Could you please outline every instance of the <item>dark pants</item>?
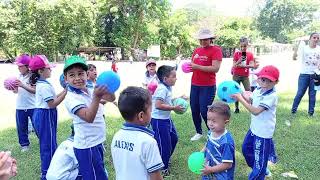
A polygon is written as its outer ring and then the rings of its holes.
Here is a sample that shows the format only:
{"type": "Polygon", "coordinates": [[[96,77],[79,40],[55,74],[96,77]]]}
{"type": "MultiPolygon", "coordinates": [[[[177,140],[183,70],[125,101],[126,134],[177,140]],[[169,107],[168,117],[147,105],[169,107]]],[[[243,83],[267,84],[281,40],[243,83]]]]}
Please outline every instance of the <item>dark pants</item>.
{"type": "Polygon", "coordinates": [[[156,119],[152,118],[151,120],[151,124],[152,128],[155,133],[154,138],[156,139],[159,149],[162,160],[164,164],[164,168],[162,169],[168,169],[168,165],[171,157],[175,149],[178,139],[177,133],[174,125],[171,119],[156,119]]]}
{"type": "Polygon", "coordinates": [[[98,145],[90,148],[84,149],[80,149],[74,148],[74,152],[79,164],[79,172],[82,176],[83,180],[108,180],[108,176],[106,170],[104,166],[104,157],[103,153],[104,149],[102,143],[98,145]]]}
{"type": "MultiPolygon", "coordinates": [[[[250,85],[249,77],[245,76],[243,76],[233,75],[233,80],[240,84],[241,86],[241,82],[243,86],[245,90],[245,91],[249,91],[251,90],[250,85]]],[[[237,102],[239,101],[235,102],[235,108],[238,109],[239,107],[239,102],[237,102]]]]}
{"type": "Polygon", "coordinates": [[[35,109],[34,112],[33,116],[34,124],[35,131],[39,139],[40,148],[41,170],[41,179],[45,180],[46,178],[46,174],[55,151],[57,148],[57,136],[56,138],[57,130],[57,109],[35,109]]]}
{"type": "Polygon", "coordinates": [[[22,110],[17,109],[16,112],[16,122],[18,137],[19,143],[21,147],[25,146],[29,146],[30,142],[28,136],[28,118],[30,118],[32,122],[32,118],[34,109],[30,109],[22,110]]]}
{"type": "Polygon", "coordinates": [[[296,96],[295,96],[291,111],[292,113],[296,113],[297,110],[301,100],[305,93],[308,88],[309,102],[308,113],[311,115],[313,115],[315,106],[316,98],[316,92],[314,88],[314,82],[312,76],[313,75],[305,74],[301,74],[299,75],[298,84],[298,88],[296,96]]]}
{"type": "Polygon", "coordinates": [[[197,133],[202,134],[202,126],[201,128],[202,118],[203,118],[208,129],[209,129],[207,125],[207,106],[212,104],[213,101],[215,96],[216,90],[216,86],[199,86],[191,85],[190,100],[190,105],[194,124],[197,133]]]}

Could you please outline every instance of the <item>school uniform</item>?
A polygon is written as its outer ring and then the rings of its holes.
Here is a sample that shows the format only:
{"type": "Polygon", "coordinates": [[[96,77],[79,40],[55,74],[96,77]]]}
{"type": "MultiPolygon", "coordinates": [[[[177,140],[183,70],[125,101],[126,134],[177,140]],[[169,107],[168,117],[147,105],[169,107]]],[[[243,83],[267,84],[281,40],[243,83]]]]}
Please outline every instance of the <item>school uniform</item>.
{"type": "Polygon", "coordinates": [[[218,165],[222,163],[232,163],[232,167],[231,168],[221,172],[215,173],[210,174],[205,176],[202,176],[202,180],[214,180],[212,179],[221,180],[233,180],[234,178],[235,164],[235,144],[232,136],[231,133],[226,130],[225,131],[220,137],[213,137],[213,132],[211,131],[208,132],[206,148],[205,153],[205,158],[208,166],[214,166],[218,165]]]}
{"type": "Polygon", "coordinates": [[[154,138],[154,132],[150,130],[145,127],[137,125],[128,122],[123,124],[123,126],[114,136],[112,140],[111,147],[112,158],[117,180],[150,180],[150,173],[163,169],[163,165],[156,140],[154,138]]]}
{"type": "Polygon", "coordinates": [[[156,100],[160,100],[164,102],[166,104],[172,105],[172,92],[171,87],[164,85],[166,84],[160,83],[157,88],[153,96],[152,97],[153,105],[152,103],[151,124],[152,128],[155,133],[154,137],[156,140],[158,144],[163,163],[164,163],[164,170],[168,169],[168,166],[170,158],[173,153],[175,148],[178,141],[178,137],[175,126],[172,120],[170,115],[171,111],[164,111],[156,108],[155,106],[156,100]]]}
{"type": "MultiPolygon", "coordinates": [[[[35,94],[29,92],[23,88],[22,87],[18,87],[18,91],[16,103],[16,123],[19,142],[19,143],[21,147],[28,146],[29,146],[30,142],[28,137],[29,119],[32,120],[33,113],[35,106],[35,94]]],[[[25,75],[20,74],[18,78],[23,84],[29,85],[29,81],[31,74],[29,73],[25,75]]]]}
{"type": "Polygon", "coordinates": [[[77,159],[79,163],[79,171],[82,176],[84,180],[103,180],[108,179],[106,169],[105,171],[103,157],[104,159],[104,148],[102,143],[106,140],[106,126],[105,121],[103,117],[103,105],[99,103],[99,107],[93,123],[88,123],[76,115],[76,112],[82,108],[86,108],[89,107],[92,101],[93,92],[93,88],[88,88],[88,93],[70,86],[69,85],[67,94],[64,101],[67,109],[73,120],[75,136],[74,137],[74,152],[77,159]]]}
{"type": "Polygon", "coordinates": [[[274,88],[269,90],[265,92],[261,92],[261,88],[257,88],[253,93],[252,98],[252,106],[257,107],[263,107],[265,110],[258,115],[251,115],[251,122],[250,129],[245,137],[242,147],[242,152],[249,167],[251,167],[252,171],[249,176],[249,179],[259,179],[264,180],[268,161],[271,159],[276,160],[276,156],[273,142],[272,138],[275,130],[276,120],[276,107],[278,102],[278,98],[276,92],[274,88]]]}
{"type": "Polygon", "coordinates": [[[78,168],[79,166],[78,162],[75,156],[73,148],[73,140],[74,142],[73,135],[66,140],[61,143],[58,147],[51,161],[50,166],[46,175],[47,180],[81,180],[82,176],[78,174],[79,172],[78,168]]]}
{"type": "Polygon", "coordinates": [[[56,138],[57,130],[57,108],[49,108],[48,103],[50,100],[54,100],[56,98],[56,94],[52,85],[48,81],[43,79],[39,79],[36,84],[36,98],[35,102],[36,108],[34,111],[33,119],[34,121],[35,131],[39,139],[40,148],[41,168],[41,172],[42,174],[41,179],[45,179],[46,174],[50,164],[52,158],[57,147],[57,136],[56,138]]]}

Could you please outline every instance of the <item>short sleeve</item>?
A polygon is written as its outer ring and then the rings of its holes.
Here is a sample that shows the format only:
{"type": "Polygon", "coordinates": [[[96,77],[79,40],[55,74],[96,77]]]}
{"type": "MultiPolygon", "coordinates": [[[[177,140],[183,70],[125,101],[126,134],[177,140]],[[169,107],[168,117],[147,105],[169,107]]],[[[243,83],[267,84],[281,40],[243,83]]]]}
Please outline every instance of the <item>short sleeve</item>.
{"type": "Polygon", "coordinates": [[[142,82],[144,86],[145,84],[147,87],[148,82],[148,79],[146,75],[145,74],[143,78],[143,82],[142,82]]]}
{"type": "Polygon", "coordinates": [[[222,61],[223,56],[221,48],[218,46],[216,46],[212,55],[212,59],[214,62],[214,60],[218,61],[222,61]]]}
{"type": "Polygon", "coordinates": [[[264,97],[260,102],[259,106],[263,107],[266,111],[267,110],[271,108],[272,106],[276,105],[277,100],[277,96],[273,94],[266,96],[264,96],[264,97]]]}
{"type": "Polygon", "coordinates": [[[222,162],[231,163],[233,163],[234,159],[234,148],[231,144],[227,143],[223,145],[222,160],[222,162]]]}
{"type": "Polygon", "coordinates": [[[65,105],[68,111],[69,112],[73,114],[76,114],[77,111],[82,108],[86,108],[87,106],[82,100],[81,102],[81,98],[74,97],[73,94],[74,93],[68,92],[69,93],[71,94],[67,94],[67,95],[64,101],[65,103],[65,105]]]}
{"type": "Polygon", "coordinates": [[[158,146],[155,140],[153,138],[153,140],[149,142],[145,142],[145,143],[142,147],[142,156],[144,164],[147,169],[148,173],[151,173],[161,169],[165,166],[164,165],[161,158],[158,146]]]}
{"type": "Polygon", "coordinates": [[[39,89],[37,89],[38,92],[45,102],[47,102],[54,99],[55,94],[54,93],[51,88],[52,88],[49,84],[47,85],[41,85],[39,89]]]}
{"type": "Polygon", "coordinates": [[[167,90],[164,88],[158,88],[153,96],[153,98],[155,98],[157,100],[165,101],[166,99],[167,94],[167,90]]]}

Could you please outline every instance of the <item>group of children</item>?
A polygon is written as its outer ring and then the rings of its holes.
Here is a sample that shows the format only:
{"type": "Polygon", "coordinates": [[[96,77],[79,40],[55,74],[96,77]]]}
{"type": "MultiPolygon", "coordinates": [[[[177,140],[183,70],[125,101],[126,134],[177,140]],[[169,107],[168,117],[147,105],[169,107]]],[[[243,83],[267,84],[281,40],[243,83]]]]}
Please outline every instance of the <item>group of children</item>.
{"type": "MultiPolygon", "coordinates": [[[[44,55],[37,55],[32,57],[25,57],[23,61],[17,58],[17,64],[21,73],[21,77],[17,83],[19,87],[16,91],[25,104],[25,97],[31,97],[35,93],[34,101],[24,107],[17,109],[17,126],[20,144],[23,150],[29,147],[29,143],[26,132],[26,119],[32,118],[36,134],[39,139],[41,163],[41,179],[109,179],[104,165],[104,143],[106,139],[106,127],[103,109],[103,105],[106,101],[112,103],[115,99],[115,95],[108,92],[107,87],[94,85],[97,74],[95,65],[87,65],[84,59],[78,56],[71,56],[65,62],[63,72],[65,80],[68,84],[62,92],[56,95],[53,87],[47,80],[50,76],[52,66],[44,55]],[[57,148],[57,107],[63,100],[66,107],[73,120],[72,135],[57,148]],[[30,113],[26,107],[33,107],[30,113]],[[18,114],[24,112],[22,116],[18,114]]],[[[146,63],[147,70],[143,88],[137,87],[128,87],[121,92],[118,101],[118,108],[125,121],[122,128],[114,135],[111,145],[111,152],[117,179],[158,179],[170,175],[171,157],[178,141],[178,135],[170,114],[172,110],[183,111],[183,107],[173,105],[172,89],[176,81],[176,67],[164,65],[156,69],[156,63],[153,59],[146,63]],[[153,95],[147,90],[147,85],[152,82],[159,83],[153,95]]],[[[273,66],[266,66],[258,73],[258,80],[259,86],[250,97],[247,93],[231,95],[252,113],[251,125],[243,144],[242,150],[247,163],[253,169],[248,179],[263,179],[267,171],[267,163],[274,150],[272,140],[273,133],[275,128],[275,115],[277,100],[274,87],[279,77],[279,71],[273,66]]],[[[204,179],[233,179],[235,164],[235,146],[231,133],[226,130],[226,125],[230,120],[230,109],[227,104],[220,102],[214,102],[208,109],[208,140],[202,151],[205,153],[206,162],[202,171],[204,179]]]]}

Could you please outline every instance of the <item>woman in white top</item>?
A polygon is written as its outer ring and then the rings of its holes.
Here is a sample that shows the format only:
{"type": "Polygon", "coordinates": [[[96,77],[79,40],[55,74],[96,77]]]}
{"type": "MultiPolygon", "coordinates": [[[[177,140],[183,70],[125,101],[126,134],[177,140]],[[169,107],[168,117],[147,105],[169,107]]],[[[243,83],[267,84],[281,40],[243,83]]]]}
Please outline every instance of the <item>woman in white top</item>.
{"type": "Polygon", "coordinates": [[[309,41],[309,45],[300,46],[297,53],[298,58],[297,59],[301,61],[301,69],[298,81],[298,88],[296,96],[295,96],[291,111],[292,114],[295,114],[298,108],[299,104],[307,89],[308,89],[309,101],[309,105],[308,112],[309,116],[313,116],[316,98],[316,92],[314,88],[314,82],[312,76],[317,69],[319,69],[320,61],[320,48],[317,44],[319,41],[319,34],[317,33],[312,33],[310,36],[309,41]]]}

